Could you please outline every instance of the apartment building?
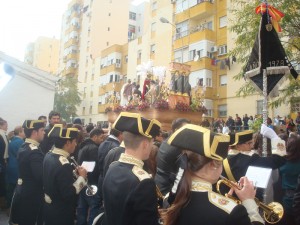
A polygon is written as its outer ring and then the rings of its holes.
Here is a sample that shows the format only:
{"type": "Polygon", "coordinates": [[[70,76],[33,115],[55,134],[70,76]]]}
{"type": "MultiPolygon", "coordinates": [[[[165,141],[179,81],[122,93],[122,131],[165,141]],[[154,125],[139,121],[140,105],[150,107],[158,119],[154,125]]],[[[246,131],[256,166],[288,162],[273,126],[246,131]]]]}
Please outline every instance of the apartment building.
{"type": "Polygon", "coordinates": [[[25,53],[24,62],[33,66],[40,69],[55,75],[57,75],[59,62],[59,58],[60,40],[54,38],[42,37],[38,37],[36,41],[32,43],[28,44],[27,49],[26,47],[25,53]]]}
{"type": "Polygon", "coordinates": [[[227,117],[227,72],[230,66],[230,60],[227,54],[227,1],[221,0],[178,0],[174,1],[174,25],[176,28],[173,37],[174,42],[173,46],[172,59],[176,62],[187,64],[191,66],[191,72],[189,76],[189,81],[192,88],[192,93],[196,93],[202,96],[204,104],[208,111],[206,116],[211,117],[227,117]]]}

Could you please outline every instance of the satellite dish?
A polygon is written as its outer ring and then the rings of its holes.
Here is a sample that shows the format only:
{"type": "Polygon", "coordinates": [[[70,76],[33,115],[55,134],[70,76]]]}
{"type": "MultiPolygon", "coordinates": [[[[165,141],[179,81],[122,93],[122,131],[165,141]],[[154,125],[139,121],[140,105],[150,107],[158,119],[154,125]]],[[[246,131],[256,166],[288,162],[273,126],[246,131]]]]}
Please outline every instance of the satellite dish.
{"type": "Polygon", "coordinates": [[[194,60],[195,62],[199,60],[199,58],[200,58],[198,54],[196,56],[195,54],[194,60]]]}

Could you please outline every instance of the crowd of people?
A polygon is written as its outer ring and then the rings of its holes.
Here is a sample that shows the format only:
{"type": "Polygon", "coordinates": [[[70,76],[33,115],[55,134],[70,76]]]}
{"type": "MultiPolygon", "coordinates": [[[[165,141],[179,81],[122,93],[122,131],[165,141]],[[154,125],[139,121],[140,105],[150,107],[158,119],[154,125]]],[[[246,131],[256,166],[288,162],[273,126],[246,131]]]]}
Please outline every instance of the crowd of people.
{"type": "MultiPolygon", "coordinates": [[[[9,212],[9,224],[31,225],[35,224],[56,225],[84,225],[101,224],[105,225],[160,224],[172,225],[179,224],[193,225],[201,223],[206,224],[265,224],[255,198],[261,201],[274,200],[281,203],[284,209],[283,218],[276,224],[300,224],[300,136],[291,129],[289,136],[275,133],[273,127],[262,125],[259,133],[255,134],[251,128],[254,119],[246,115],[241,119],[236,113],[236,118],[229,117],[227,121],[216,120],[213,124],[223,124],[210,129],[210,123],[204,120],[201,126],[192,124],[187,118],[175,118],[169,132],[162,132],[160,122],[154,119],[147,119],[136,113],[122,112],[108,131],[92,124],[84,126],[78,117],[70,124],[62,123],[60,113],[51,110],[48,117],[42,116],[36,119],[26,120],[14,129],[12,133],[8,131],[8,122],[0,117],[0,208],[9,212]],[[255,187],[254,183],[245,176],[249,166],[253,166],[272,169],[274,174],[270,180],[270,190],[255,187]],[[223,176],[236,185],[222,190],[234,195],[240,200],[241,204],[216,192],[215,183],[223,176]],[[268,137],[267,157],[262,155],[262,136],[268,137]],[[224,127],[228,127],[228,132],[222,132],[224,127]]],[[[277,124],[284,125],[281,120],[277,124]]]]}
{"type": "MultiPolygon", "coordinates": [[[[204,119],[201,124],[201,126],[208,128],[215,132],[226,134],[228,134],[245,130],[252,130],[255,122],[257,119],[261,119],[261,115],[249,116],[246,114],[241,117],[237,114],[236,114],[235,118],[228,116],[227,120],[220,118],[213,119],[210,123],[208,119],[204,119]]],[[[295,121],[289,116],[285,117],[280,117],[278,114],[273,120],[268,117],[267,122],[268,127],[275,129],[275,128],[282,133],[286,133],[288,136],[290,132],[295,132],[300,134],[300,113],[299,111],[295,121]]]]}

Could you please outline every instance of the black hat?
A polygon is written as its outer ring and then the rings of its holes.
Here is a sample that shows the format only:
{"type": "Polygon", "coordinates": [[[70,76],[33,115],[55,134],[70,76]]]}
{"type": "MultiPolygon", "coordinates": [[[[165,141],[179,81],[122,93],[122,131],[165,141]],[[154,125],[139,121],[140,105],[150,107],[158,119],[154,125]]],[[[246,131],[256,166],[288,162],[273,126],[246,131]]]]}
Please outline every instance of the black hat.
{"type": "Polygon", "coordinates": [[[82,125],[82,120],[81,119],[77,117],[77,118],[74,119],[73,124],[77,124],[82,125]]]}
{"type": "Polygon", "coordinates": [[[126,131],[137,135],[141,135],[150,138],[154,138],[157,136],[159,136],[160,130],[161,125],[160,122],[154,119],[150,120],[147,119],[140,116],[142,115],[135,113],[121,112],[120,114],[113,125],[112,128],[116,129],[122,132],[126,131]]]}
{"type": "Polygon", "coordinates": [[[253,137],[253,130],[245,130],[247,131],[238,132],[234,134],[231,134],[230,137],[230,146],[234,146],[238,144],[242,144],[246,142],[251,141],[253,137]]]}
{"type": "Polygon", "coordinates": [[[45,125],[44,121],[40,120],[25,120],[22,126],[24,129],[31,130],[37,130],[41,128],[45,127],[45,125]]]}
{"type": "Polygon", "coordinates": [[[48,137],[58,138],[67,139],[72,139],[77,138],[78,134],[78,129],[76,128],[63,128],[63,125],[61,124],[55,124],[48,134],[48,137]]]}
{"type": "Polygon", "coordinates": [[[189,150],[196,153],[209,158],[217,160],[222,160],[226,158],[228,153],[228,148],[230,139],[228,135],[217,134],[213,133],[209,130],[200,126],[191,124],[187,124],[182,127],[173,133],[168,140],[168,144],[175,146],[184,150],[189,150]]]}

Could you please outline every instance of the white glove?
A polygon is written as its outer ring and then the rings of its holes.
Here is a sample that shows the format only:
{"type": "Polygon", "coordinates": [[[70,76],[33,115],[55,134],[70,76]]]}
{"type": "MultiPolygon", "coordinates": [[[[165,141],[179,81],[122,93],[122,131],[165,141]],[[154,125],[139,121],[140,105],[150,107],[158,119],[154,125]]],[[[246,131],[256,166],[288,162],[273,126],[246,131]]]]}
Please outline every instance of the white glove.
{"type": "Polygon", "coordinates": [[[272,140],[273,139],[280,139],[276,133],[273,129],[268,127],[264,124],[262,124],[261,127],[260,133],[264,136],[272,140]]]}
{"type": "Polygon", "coordinates": [[[285,141],[279,138],[277,134],[276,134],[274,130],[268,127],[264,124],[262,124],[260,133],[264,136],[270,139],[271,139],[272,153],[280,156],[285,156],[286,154],[286,150],[285,141]]]}

